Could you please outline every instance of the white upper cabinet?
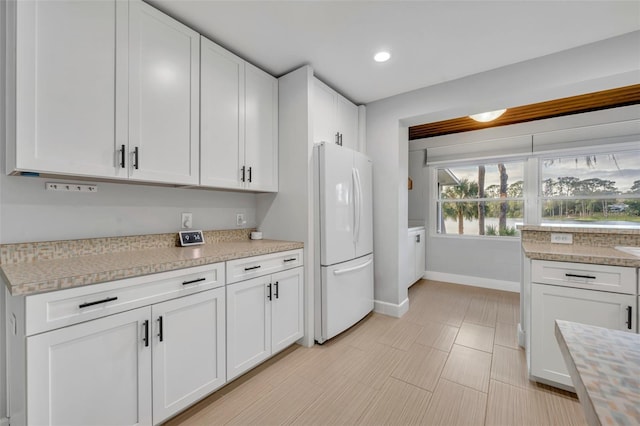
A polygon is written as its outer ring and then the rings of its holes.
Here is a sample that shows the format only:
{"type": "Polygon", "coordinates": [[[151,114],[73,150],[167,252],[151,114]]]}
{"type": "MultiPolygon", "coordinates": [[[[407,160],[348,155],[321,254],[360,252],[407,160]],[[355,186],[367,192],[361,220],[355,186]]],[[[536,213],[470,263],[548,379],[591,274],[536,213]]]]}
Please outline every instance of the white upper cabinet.
{"type": "Polygon", "coordinates": [[[74,1],[20,1],[7,3],[10,16],[15,16],[15,33],[9,33],[9,41],[15,36],[15,77],[10,68],[8,78],[15,78],[15,93],[10,92],[15,98],[15,117],[11,117],[13,110],[9,107],[8,125],[10,130],[7,147],[7,171],[32,171],[106,177],[116,177],[115,159],[116,129],[123,124],[116,121],[116,96],[122,94],[121,82],[116,77],[116,50],[122,37],[126,40],[126,20],[128,7],[126,2],[97,0],[92,2],[74,1]]]}
{"type": "Polygon", "coordinates": [[[199,179],[199,47],[200,37],[198,33],[141,1],[131,1],[130,6],[129,39],[129,171],[131,179],[168,183],[197,184],[199,179]]]}
{"type": "Polygon", "coordinates": [[[244,158],[244,123],[244,75],[245,61],[205,38],[201,38],[201,169],[200,184],[205,186],[241,189],[242,185],[239,166],[244,158]]]}
{"type": "Polygon", "coordinates": [[[277,192],[278,188],[278,82],[275,78],[247,62],[245,70],[245,146],[246,188],[258,191],[277,192]]]}
{"type": "Polygon", "coordinates": [[[203,37],[201,43],[201,168],[200,185],[205,186],[234,189],[244,189],[257,191],[276,192],[278,188],[278,108],[277,79],[250,64],[203,37]]]}
{"type": "Polygon", "coordinates": [[[331,143],[335,143],[354,150],[359,150],[358,132],[359,120],[358,107],[318,79],[314,79],[313,110],[314,123],[313,125],[314,143],[326,142],[331,143]]]}
{"type": "Polygon", "coordinates": [[[15,31],[9,31],[9,43],[15,46],[15,76],[11,67],[7,78],[16,80],[15,93],[9,91],[10,104],[15,102],[15,117],[10,105],[8,117],[7,169],[9,173],[24,171],[69,175],[129,179],[176,184],[198,184],[199,175],[199,34],[139,0],[49,1],[24,0],[8,3],[8,15],[15,20],[15,31]]]}

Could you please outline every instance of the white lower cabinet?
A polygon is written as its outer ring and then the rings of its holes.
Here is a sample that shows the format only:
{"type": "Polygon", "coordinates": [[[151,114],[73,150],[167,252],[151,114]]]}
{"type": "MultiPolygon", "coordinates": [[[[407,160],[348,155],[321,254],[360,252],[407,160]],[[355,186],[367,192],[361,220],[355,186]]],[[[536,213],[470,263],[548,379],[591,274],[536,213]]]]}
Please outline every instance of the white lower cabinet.
{"type": "Polygon", "coordinates": [[[637,307],[636,303],[637,299],[636,295],[613,293],[543,284],[533,283],[531,287],[531,374],[534,378],[571,388],[573,384],[558,345],[555,334],[555,320],[564,320],[613,329],[635,332],[636,328],[636,320],[633,315],[637,307]]]}
{"type": "Polygon", "coordinates": [[[175,414],[226,383],[225,358],[225,288],[218,288],[154,305],[151,310],[154,324],[152,359],[153,363],[153,420],[156,424],[175,414]]]}
{"type": "Polygon", "coordinates": [[[229,381],[257,365],[274,354],[290,345],[303,336],[303,267],[298,267],[280,272],[227,285],[227,377],[229,381]]]}
{"type": "Polygon", "coordinates": [[[32,425],[151,425],[151,347],[144,342],[151,312],[151,307],[145,307],[33,336],[27,338],[27,410],[26,423],[32,425]]]}
{"type": "Polygon", "coordinates": [[[408,278],[407,283],[407,287],[409,287],[424,276],[426,265],[426,239],[425,241],[426,232],[424,228],[420,229],[408,229],[408,253],[407,257],[408,261],[407,268],[407,274],[408,278]]]}
{"type": "Polygon", "coordinates": [[[13,330],[8,337],[8,351],[10,363],[9,382],[11,425],[144,425],[159,424],[225,384],[226,380],[225,348],[226,342],[226,299],[224,262],[54,292],[7,298],[7,313],[13,330]]]}

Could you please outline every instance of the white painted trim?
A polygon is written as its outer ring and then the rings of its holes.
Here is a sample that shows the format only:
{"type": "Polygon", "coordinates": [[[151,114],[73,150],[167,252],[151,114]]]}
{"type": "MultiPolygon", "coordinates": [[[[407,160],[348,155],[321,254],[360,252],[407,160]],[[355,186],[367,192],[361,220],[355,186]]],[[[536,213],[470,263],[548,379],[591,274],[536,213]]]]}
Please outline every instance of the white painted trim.
{"type": "Polygon", "coordinates": [[[394,304],[386,302],[375,300],[374,303],[374,312],[398,318],[402,317],[409,309],[409,300],[407,297],[402,303],[398,304],[394,304]]]}
{"type": "Polygon", "coordinates": [[[429,280],[440,281],[471,286],[500,290],[518,293],[520,292],[520,283],[518,282],[499,280],[462,275],[438,272],[436,271],[425,271],[424,277],[429,280]]]}

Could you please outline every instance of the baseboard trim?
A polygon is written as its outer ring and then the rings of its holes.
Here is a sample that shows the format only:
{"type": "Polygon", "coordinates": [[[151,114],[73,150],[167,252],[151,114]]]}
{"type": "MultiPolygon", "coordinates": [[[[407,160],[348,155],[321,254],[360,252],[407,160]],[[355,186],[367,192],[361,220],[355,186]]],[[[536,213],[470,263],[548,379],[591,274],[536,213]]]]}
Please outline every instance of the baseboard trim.
{"type": "Polygon", "coordinates": [[[374,303],[374,312],[378,313],[399,318],[403,316],[409,309],[409,300],[407,297],[402,303],[398,304],[394,304],[386,302],[375,300],[374,303]]]}
{"type": "Polygon", "coordinates": [[[493,289],[518,293],[520,292],[520,283],[517,282],[498,280],[462,275],[438,272],[436,271],[425,271],[424,278],[431,280],[478,287],[493,289]]]}

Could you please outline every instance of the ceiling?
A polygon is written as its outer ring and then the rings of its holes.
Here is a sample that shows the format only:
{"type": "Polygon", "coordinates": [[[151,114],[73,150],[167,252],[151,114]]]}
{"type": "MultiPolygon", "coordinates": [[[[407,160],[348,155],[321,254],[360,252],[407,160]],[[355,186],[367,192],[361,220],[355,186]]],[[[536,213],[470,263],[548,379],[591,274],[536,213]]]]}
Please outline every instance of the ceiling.
{"type": "Polygon", "coordinates": [[[356,103],[363,104],[391,96],[605,39],[640,29],[640,1],[541,1],[537,0],[465,1],[373,1],[363,0],[329,1],[319,0],[277,1],[147,0],[153,5],[185,23],[219,44],[277,77],[308,63],[313,67],[316,76],[356,103]],[[388,62],[380,64],[372,60],[374,53],[385,48],[393,55],[388,62]]]}

